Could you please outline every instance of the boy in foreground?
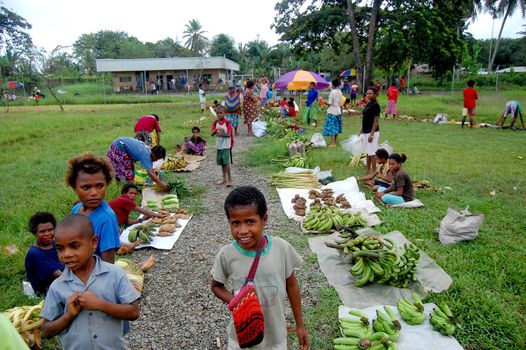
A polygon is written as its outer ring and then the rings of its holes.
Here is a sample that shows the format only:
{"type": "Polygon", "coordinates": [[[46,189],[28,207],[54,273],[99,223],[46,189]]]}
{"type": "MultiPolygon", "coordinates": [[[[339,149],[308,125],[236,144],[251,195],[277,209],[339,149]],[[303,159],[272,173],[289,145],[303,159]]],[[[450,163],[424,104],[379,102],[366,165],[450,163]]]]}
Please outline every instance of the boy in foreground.
{"type": "MultiPolygon", "coordinates": [[[[215,296],[227,304],[231,302],[235,295],[243,286],[261,240],[265,241],[254,279],[259,300],[263,310],[265,334],[262,342],[250,349],[281,350],[287,350],[287,326],[285,318],[285,297],[288,297],[293,313],[296,324],[296,331],[301,349],[306,350],[309,345],[309,337],[303,323],[301,307],[301,297],[299,287],[293,270],[301,264],[302,259],[290,244],[281,238],[263,234],[264,227],[268,220],[266,200],[263,195],[257,188],[250,186],[244,186],[235,189],[229,194],[225,202],[224,207],[234,241],[222,248],[216,256],[212,272],[212,291],[215,296]],[[228,283],[230,290],[225,287],[228,283]]],[[[228,350],[240,349],[232,320],[228,332],[228,350]]]]}
{"type": "Polygon", "coordinates": [[[122,270],[118,267],[103,261],[94,254],[98,241],[98,236],[94,235],[92,224],[85,215],[71,214],[62,220],[58,225],[55,232],[55,244],[60,260],[66,267],[62,275],[52,283],[47,294],[41,316],[45,319],[42,328],[42,336],[47,337],[52,337],[60,334],[60,339],[64,349],[127,349],[123,336],[123,320],[135,320],[139,317],[138,294],[135,290],[122,270]]]}

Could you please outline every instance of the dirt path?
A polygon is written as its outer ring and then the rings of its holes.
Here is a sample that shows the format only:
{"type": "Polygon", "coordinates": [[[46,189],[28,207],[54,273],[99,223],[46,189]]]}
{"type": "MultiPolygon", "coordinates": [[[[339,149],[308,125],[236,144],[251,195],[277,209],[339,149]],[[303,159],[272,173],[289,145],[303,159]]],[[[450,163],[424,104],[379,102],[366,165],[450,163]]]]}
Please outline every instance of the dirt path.
{"type": "MultiPolygon", "coordinates": [[[[221,348],[225,348],[226,340],[226,330],[230,317],[225,305],[215,298],[210,289],[210,271],[216,254],[220,247],[230,242],[231,238],[223,208],[223,203],[230,190],[222,186],[215,185],[215,181],[221,178],[221,170],[215,163],[215,149],[212,143],[206,152],[207,158],[201,162],[199,170],[185,175],[190,183],[205,187],[206,191],[203,196],[204,213],[194,216],[171,251],[144,249],[134,253],[134,260],[144,259],[152,253],[157,261],[157,265],[147,273],[141,304],[141,317],[131,324],[132,331],[126,336],[130,349],[218,349],[216,339],[220,338],[221,348]]],[[[238,136],[233,150],[234,164],[232,168],[233,186],[246,185],[254,185],[261,189],[267,198],[271,220],[268,228],[271,233],[273,228],[290,226],[290,230],[296,230],[297,226],[287,221],[277,199],[270,199],[268,180],[255,174],[255,169],[241,166],[240,159],[253,140],[245,136],[238,136]]],[[[246,135],[245,129],[241,127],[240,134],[246,135]]]]}

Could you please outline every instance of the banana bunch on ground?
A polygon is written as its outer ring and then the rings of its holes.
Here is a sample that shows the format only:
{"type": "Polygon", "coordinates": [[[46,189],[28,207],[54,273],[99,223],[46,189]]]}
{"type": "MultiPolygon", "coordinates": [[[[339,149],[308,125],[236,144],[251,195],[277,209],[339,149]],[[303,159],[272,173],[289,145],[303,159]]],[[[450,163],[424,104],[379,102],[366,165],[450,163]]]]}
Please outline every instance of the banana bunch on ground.
{"type": "Polygon", "coordinates": [[[400,300],[397,304],[397,308],[403,320],[407,323],[411,325],[418,325],[423,323],[426,319],[426,315],[424,311],[424,307],[422,301],[420,297],[416,292],[412,292],[412,294],[414,301],[412,301],[405,297],[400,300]]]}
{"type": "Polygon", "coordinates": [[[345,336],[337,338],[333,340],[335,350],[366,350],[364,349],[377,350],[385,349],[388,350],[397,350],[398,348],[395,341],[391,340],[389,335],[384,332],[374,332],[369,323],[369,320],[365,314],[357,310],[350,310],[350,317],[347,317],[340,319],[340,325],[342,332],[345,336]]]}
{"type": "Polygon", "coordinates": [[[400,322],[390,307],[384,306],[384,312],[378,310],[376,311],[377,317],[372,323],[372,327],[375,332],[382,332],[388,335],[389,339],[390,340],[395,342],[399,339],[400,335],[401,326],[400,322]]]}
{"type": "Polygon", "coordinates": [[[433,311],[430,315],[430,322],[435,330],[445,335],[453,335],[456,329],[455,324],[455,319],[449,307],[446,303],[440,303],[433,311]]]}
{"type": "Polygon", "coordinates": [[[158,204],[157,200],[149,199],[151,200],[147,200],[147,204],[146,202],[148,208],[153,211],[157,211],[158,209],[158,204]]]}
{"type": "Polygon", "coordinates": [[[324,242],[329,247],[341,250],[345,256],[344,260],[352,264],[350,271],[352,275],[358,277],[355,281],[356,286],[361,287],[367,284],[375,281],[381,284],[388,284],[394,286],[403,288],[407,287],[409,283],[416,280],[416,274],[417,266],[420,254],[417,248],[413,245],[404,245],[404,248],[399,250],[391,239],[387,238],[381,239],[375,236],[363,235],[358,235],[351,229],[341,226],[336,227],[342,231],[339,238],[334,243],[324,242]]]}
{"type": "Polygon", "coordinates": [[[292,156],[284,163],[285,168],[286,167],[292,167],[305,168],[306,166],[306,158],[301,156],[300,154],[296,154],[292,156]]]}
{"type": "Polygon", "coordinates": [[[176,158],[168,157],[164,162],[161,167],[161,170],[168,171],[173,171],[185,168],[188,164],[188,162],[183,158],[176,158]]]}
{"type": "Polygon", "coordinates": [[[309,231],[327,231],[333,229],[337,229],[341,226],[347,226],[351,227],[360,226],[367,226],[367,223],[359,213],[355,214],[345,213],[338,209],[338,207],[329,205],[316,205],[311,207],[303,223],[304,228],[309,231]]]}
{"type": "Polygon", "coordinates": [[[11,322],[28,346],[33,348],[40,349],[42,348],[42,344],[40,334],[40,329],[44,320],[39,316],[44,304],[44,299],[39,304],[32,306],[24,306],[12,308],[5,311],[3,313],[11,322]]]}
{"type": "Polygon", "coordinates": [[[135,242],[139,239],[142,243],[150,243],[155,235],[153,231],[157,228],[154,224],[148,223],[143,225],[139,225],[130,230],[129,234],[128,235],[128,240],[131,244],[135,242]]]}

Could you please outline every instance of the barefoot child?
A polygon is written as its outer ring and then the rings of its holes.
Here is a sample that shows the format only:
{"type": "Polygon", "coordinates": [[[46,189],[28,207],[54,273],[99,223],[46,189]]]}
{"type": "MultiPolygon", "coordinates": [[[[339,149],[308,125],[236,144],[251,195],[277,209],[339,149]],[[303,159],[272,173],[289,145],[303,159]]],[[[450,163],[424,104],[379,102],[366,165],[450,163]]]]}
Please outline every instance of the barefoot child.
{"type": "Polygon", "coordinates": [[[388,160],[389,154],[385,149],[381,148],[375,152],[376,162],[377,167],[375,171],[363,177],[357,179],[357,181],[363,181],[366,186],[370,187],[374,190],[378,189],[378,187],[383,187],[388,188],[391,184],[391,178],[389,170],[388,160]]]}
{"type": "Polygon", "coordinates": [[[28,251],[25,258],[25,266],[27,277],[35,293],[41,295],[45,295],[51,283],[58,277],[59,277],[64,269],[64,265],[61,264],[58,258],[57,252],[53,244],[56,220],[52,213],[46,212],[37,212],[29,219],[29,229],[35,237],[35,241],[28,251]]]}
{"type": "Polygon", "coordinates": [[[83,215],[69,215],[58,224],[55,234],[55,243],[60,261],[66,266],[62,275],[53,282],[49,289],[41,315],[44,320],[42,327],[42,335],[48,338],[59,335],[63,349],[127,349],[123,336],[123,320],[136,320],[139,316],[138,294],[135,290],[122,270],[114,265],[103,262],[100,258],[93,254],[98,246],[98,236],[94,235],[92,225],[89,219],[83,215]]]}
{"type": "MultiPolygon", "coordinates": [[[[287,325],[285,317],[285,298],[288,297],[296,324],[296,333],[302,350],[308,349],[309,337],[303,323],[301,307],[301,298],[298,284],[293,270],[301,264],[302,259],[288,242],[280,238],[263,234],[264,228],[268,220],[266,202],[263,195],[257,188],[250,186],[243,186],[233,190],[226,199],[224,206],[227,218],[229,222],[233,242],[223,247],[216,255],[212,272],[212,290],[215,296],[228,305],[234,297],[234,293],[242,288],[261,240],[263,240],[263,248],[255,275],[254,282],[256,286],[258,297],[263,310],[265,332],[263,342],[249,349],[264,349],[287,350],[287,325]]],[[[231,321],[228,332],[228,349],[239,349],[236,332],[231,321]]]]}
{"type": "Polygon", "coordinates": [[[222,167],[223,180],[216,183],[220,185],[224,184],[227,188],[232,186],[230,163],[232,163],[232,156],[231,149],[233,145],[233,129],[231,124],[225,118],[225,109],[222,105],[215,109],[218,119],[213,122],[212,127],[212,132],[211,136],[216,136],[216,144],[217,154],[216,158],[217,164],[222,167]]]}
{"type": "Polygon", "coordinates": [[[114,263],[115,253],[120,247],[119,232],[119,228],[116,215],[109,205],[104,200],[106,194],[106,190],[112,178],[111,167],[107,159],[102,157],[96,157],[92,152],[86,152],[81,155],[76,157],[70,158],[68,162],[68,169],[66,175],[66,181],[76,193],[80,203],[74,206],[71,212],[73,214],[82,214],[88,217],[92,221],[94,234],[98,236],[95,254],[99,256],[102,260],[110,263],[114,263]]]}
{"type": "Polygon", "coordinates": [[[405,169],[402,169],[402,164],[408,158],[403,154],[392,153],[389,157],[389,167],[393,177],[392,185],[388,188],[380,187],[374,195],[386,204],[395,205],[410,201],[414,199],[414,194],[412,182],[405,169]]]}

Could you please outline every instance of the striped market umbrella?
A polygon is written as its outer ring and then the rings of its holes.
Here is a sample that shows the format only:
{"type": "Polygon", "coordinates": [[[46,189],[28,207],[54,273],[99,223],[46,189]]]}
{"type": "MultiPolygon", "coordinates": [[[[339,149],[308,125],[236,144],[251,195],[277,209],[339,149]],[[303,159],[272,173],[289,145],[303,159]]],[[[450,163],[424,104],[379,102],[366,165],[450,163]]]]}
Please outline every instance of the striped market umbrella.
{"type": "Polygon", "coordinates": [[[274,86],[275,89],[286,90],[307,90],[311,82],[316,82],[315,89],[319,90],[327,88],[331,84],[322,77],[316,73],[309,71],[299,70],[291,71],[283,75],[275,81],[274,86]]]}

